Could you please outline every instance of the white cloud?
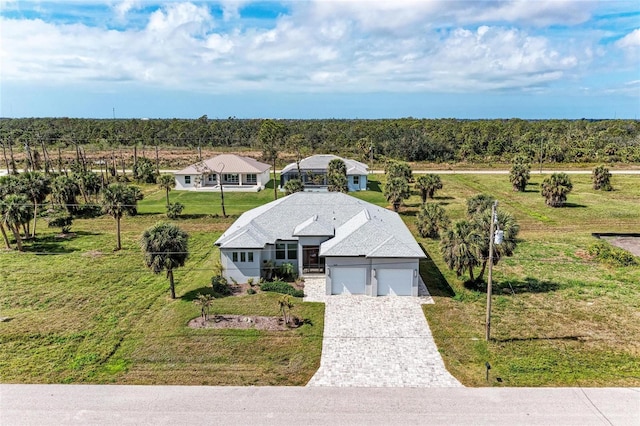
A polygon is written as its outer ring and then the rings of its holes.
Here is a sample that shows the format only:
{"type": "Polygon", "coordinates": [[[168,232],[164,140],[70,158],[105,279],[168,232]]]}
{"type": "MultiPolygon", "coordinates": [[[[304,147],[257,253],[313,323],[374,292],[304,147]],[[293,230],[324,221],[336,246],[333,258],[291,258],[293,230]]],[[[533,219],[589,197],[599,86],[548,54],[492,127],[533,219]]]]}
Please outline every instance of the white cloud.
{"type": "Polygon", "coordinates": [[[616,42],[616,46],[623,49],[636,49],[640,47],[640,28],[636,29],[622,38],[616,42]]]}
{"type": "Polygon", "coordinates": [[[115,4],[113,8],[116,14],[117,19],[123,20],[130,11],[141,7],[141,3],[140,0],[123,0],[115,4]]]}
{"type": "MultiPolygon", "coordinates": [[[[502,22],[528,21],[533,24],[571,19],[573,23],[584,19],[584,12],[577,10],[576,2],[462,2],[397,0],[384,2],[357,1],[293,3],[290,14],[278,17],[270,28],[246,27],[238,14],[245,1],[226,1],[222,3],[224,24],[215,21],[207,4],[172,2],[149,14],[147,25],[139,29],[115,31],[81,24],[65,25],[35,20],[2,19],[2,80],[43,81],[60,84],[111,84],[122,81],[188,90],[233,91],[260,89],[264,90],[358,92],[431,90],[446,91],[473,91],[538,87],[563,78],[589,59],[588,48],[574,52],[533,31],[502,22]],[[496,16],[483,22],[479,15],[494,11],[496,16]]],[[[113,11],[123,16],[136,6],[136,1],[127,1],[113,11]]]]}

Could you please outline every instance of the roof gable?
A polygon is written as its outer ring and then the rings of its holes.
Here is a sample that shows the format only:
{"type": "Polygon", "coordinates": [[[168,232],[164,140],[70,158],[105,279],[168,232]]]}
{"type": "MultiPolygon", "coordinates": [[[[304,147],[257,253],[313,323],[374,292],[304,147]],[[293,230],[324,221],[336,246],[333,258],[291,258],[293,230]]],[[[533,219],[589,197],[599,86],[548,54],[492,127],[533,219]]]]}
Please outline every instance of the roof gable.
{"type": "MultiPolygon", "coordinates": [[[[330,162],[335,159],[339,159],[344,161],[346,167],[347,175],[364,175],[368,174],[368,166],[365,164],[355,160],[342,158],[331,154],[318,154],[306,158],[300,161],[300,170],[322,170],[326,171],[330,162]]],[[[294,162],[287,165],[282,171],[283,174],[297,170],[298,165],[294,162]]]]}
{"type": "Polygon", "coordinates": [[[241,243],[252,244],[246,248],[262,247],[280,240],[296,240],[302,236],[335,236],[321,244],[320,256],[410,257],[425,257],[420,247],[398,214],[394,212],[345,194],[336,192],[320,193],[297,192],[244,213],[215,243],[222,248],[240,248],[241,243]]]}
{"type": "Polygon", "coordinates": [[[231,154],[222,154],[215,157],[191,165],[186,168],[175,173],[177,175],[201,174],[206,173],[253,173],[260,174],[270,169],[270,165],[258,161],[252,158],[231,154]]]}
{"type": "Polygon", "coordinates": [[[316,214],[311,217],[294,228],[293,236],[334,236],[334,227],[329,223],[323,220],[318,220],[318,215],[316,214]]]}

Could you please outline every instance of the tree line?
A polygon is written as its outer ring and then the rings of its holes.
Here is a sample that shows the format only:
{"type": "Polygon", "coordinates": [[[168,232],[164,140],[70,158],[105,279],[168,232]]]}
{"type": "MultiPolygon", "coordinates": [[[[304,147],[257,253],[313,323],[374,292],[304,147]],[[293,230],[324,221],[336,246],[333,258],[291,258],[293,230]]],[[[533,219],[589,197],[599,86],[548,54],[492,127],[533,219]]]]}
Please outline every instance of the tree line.
{"type": "Polygon", "coordinates": [[[518,155],[526,157],[531,163],[596,162],[640,162],[640,120],[542,120],[502,119],[482,120],[441,119],[371,119],[270,120],[254,119],[209,119],[206,115],[196,119],[104,119],[38,118],[0,119],[0,137],[5,165],[8,169],[15,152],[20,152],[31,162],[51,160],[58,148],[76,150],[78,159],[82,157],[82,147],[90,146],[107,150],[122,147],[145,147],[232,148],[242,149],[259,147],[261,143],[261,130],[265,121],[275,121],[283,131],[278,134],[280,149],[286,149],[288,140],[294,139],[297,146],[311,153],[333,153],[365,161],[390,158],[406,161],[449,162],[508,162],[518,155]]]}

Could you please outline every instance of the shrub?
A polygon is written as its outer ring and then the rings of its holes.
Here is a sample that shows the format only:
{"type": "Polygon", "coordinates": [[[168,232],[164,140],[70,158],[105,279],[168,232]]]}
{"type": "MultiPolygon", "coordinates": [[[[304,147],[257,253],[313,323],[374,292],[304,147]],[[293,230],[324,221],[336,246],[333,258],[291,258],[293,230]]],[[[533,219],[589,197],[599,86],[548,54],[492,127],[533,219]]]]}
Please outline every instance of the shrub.
{"type": "Polygon", "coordinates": [[[247,290],[247,294],[252,295],[252,294],[256,294],[256,290],[252,288],[248,288],[247,290]]]}
{"type": "Polygon", "coordinates": [[[285,262],[279,266],[277,270],[279,276],[280,275],[285,280],[292,280],[296,278],[296,272],[295,268],[293,264],[289,262],[285,262]]]}
{"type": "Polygon", "coordinates": [[[98,217],[102,215],[102,211],[101,206],[92,204],[85,204],[76,206],[74,213],[74,217],[80,218],[89,219],[98,217]]]}
{"type": "Polygon", "coordinates": [[[174,219],[178,217],[182,212],[185,206],[181,203],[177,202],[175,203],[170,203],[167,207],[167,217],[171,219],[174,219]]]}
{"type": "Polygon", "coordinates": [[[639,264],[638,259],[626,250],[613,246],[604,241],[598,241],[590,246],[588,249],[588,253],[593,256],[598,260],[613,266],[621,267],[624,266],[634,266],[639,264]]]}
{"type": "Polygon", "coordinates": [[[211,281],[212,289],[215,294],[226,296],[231,295],[232,291],[225,278],[221,276],[217,275],[212,277],[211,281]]]}
{"type": "Polygon", "coordinates": [[[254,283],[254,279],[255,278],[251,277],[247,279],[247,284],[253,287],[254,283]]]}
{"type": "Polygon", "coordinates": [[[304,291],[296,289],[294,287],[287,283],[279,281],[275,281],[273,282],[266,282],[261,285],[261,291],[267,291],[290,295],[296,297],[304,297],[304,291]]]}
{"type": "Polygon", "coordinates": [[[69,233],[73,220],[72,216],[64,212],[59,212],[54,216],[50,217],[48,220],[48,227],[53,228],[61,228],[61,233],[65,234],[69,233]]]}

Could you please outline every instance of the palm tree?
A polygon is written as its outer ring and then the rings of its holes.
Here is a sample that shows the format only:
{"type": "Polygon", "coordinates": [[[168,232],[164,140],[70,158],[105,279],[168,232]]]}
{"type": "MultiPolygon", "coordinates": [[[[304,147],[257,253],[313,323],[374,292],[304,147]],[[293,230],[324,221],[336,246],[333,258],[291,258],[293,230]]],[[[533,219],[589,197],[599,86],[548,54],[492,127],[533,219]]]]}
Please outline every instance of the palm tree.
{"type": "Polygon", "coordinates": [[[54,202],[58,203],[62,207],[66,209],[68,213],[73,214],[76,210],[76,197],[79,192],[78,186],[74,180],[66,176],[62,175],[55,178],[52,183],[51,194],[54,202]]]}
{"type": "Polygon", "coordinates": [[[158,177],[158,183],[161,189],[164,189],[166,192],[166,202],[167,208],[170,204],[169,195],[170,190],[174,188],[175,186],[175,179],[173,175],[168,174],[164,174],[158,177]]]}
{"type": "Polygon", "coordinates": [[[467,200],[467,216],[472,219],[476,214],[484,212],[491,209],[491,207],[494,202],[494,198],[487,194],[478,194],[468,199],[467,200]]]}
{"type": "Polygon", "coordinates": [[[412,171],[408,163],[400,161],[391,160],[386,164],[385,171],[388,180],[398,177],[403,178],[408,182],[412,180],[412,171]]]}
{"type": "Polygon", "coordinates": [[[526,162],[519,158],[517,158],[514,162],[510,171],[509,178],[512,185],[514,191],[524,192],[530,178],[530,164],[526,162]]]}
{"type": "MultiPolygon", "coordinates": [[[[496,265],[502,257],[508,257],[512,256],[517,245],[517,236],[519,232],[519,226],[515,218],[508,211],[498,210],[496,214],[497,222],[497,229],[503,232],[503,238],[501,244],[493,244],[493,264],[496,265]]],[[[480,252],[481,270],[477,278],[482,281],[489,256],[490,235],[491,221],[491,210],[486,210],[478,214],[474,218],[474,224],[481,236],[481,248],[480,252]]]]}
{"type": "Polygon", "coordinates": [[[448,227],[450,223],[450,221],[443,207],[438,204],[432,203],[427,203],[422,205],[417,215],[417,226],[419,234],[423,237],[433,238],[437,238],[440,236],[440,232],[448,227]]]}
{"type": "Polygon", "coordinates": [[[441,179],[439,175],[433,174],[428,174],[417,177],[415,187],[420,190],[423,205],[429,197],[433,199],[435,192],[443,187],[441,179]]]}
{"type": "Polygon", "coordinates": [[[342,159],[337,158],[330,161],[328,165],[327,172],[327,176],[328,190],[331,192],[341,192],[345,193],[348,192],[348,185],[347,176],[346,165],[342,159]]]}
{"type": "Polygon", "coordinates": [[[6,248],[9,249],[11,248],[9,240],[5,229],[5,225],[4,220],[2,220],[5,216],[6,209],[6,205],[5,198],[12,194],[18,194],[20,190],[20,181],[18,177],[13,175],[7,175],[0,177],[0,232],[2,233],[6,248]]]}
{"type": "Polygon", "coordinates": [[[288,130],[282,122],[269,119],[263,121],[259,130],[257,139],[259,147],[262,151],[263,158],[267,161],[271,162],[273,167],[274,199],[277,199],[276,168],[276,164],[281,146],[282,146],[288,130]]]}
{"type": "Polygon", "coordinates": [[[188,234],[175,225],[165,222],[161,222],[144,231],[142,236],[140,242],[144,256],[145,265],[157,274],[165,270],[170,284],[171,298],[175,300],[175,287],[173,271],[175,268],[183,266],[188,257],[188,234]]]}
{"type": "Polygon", "coordinates": [[[201,308],[201,316],[203,321],[207,321],[210,310],[210,308],[214,301],[215,297],[209,294],[201,294],[192,302],[201,308]]]}
{"type": "Polygon", "coordinates": [[[3,237],[5,244],[6,249],[11,249],[10,240],[9,242],[8,236],[5,229],[4,222],[3,218],[4,219],[6,211],[6,203],[3,197],[0,197],[0,231],[3,237]]]}
{"type": "Polygon", "coordinates": [[[287,196],[288,195],[289,195],[296,192],[300,192],[304,190],[303,182],[299,179],[289,179],[285,184],[283,188],[287,196]]]}
{"type": "Polygon", "coordinates": [[[73,174],[77,182],[79,190],[83,197],[86,203],[90,203],[89,202],[88,196],[94,196],[95,199],[100,190],[102,185],[100,177],[94,172],[90,170],[85,171],[81,171],[73,174]]]}
{"type": "Polygon", "coordinates": [[[20,225],[21,225],[30,220],[31,215],[29,199],[26,196],[17,194],[9,194],[3,201],[2,215],[1,222],[11,230],[14,236],[18,250],[23,251],[22,239],[20,235],[20,225]]]}
{"type": "Polygon", "coordinates": [[[135,214],[137,211],[137,206],[136,191],[131,187],[117,183],[110,185],[106,188],[103,191],[102,207],[103,213],[111,215],[116,220],[117,240],[116,251],[121,249],[120,223],[121,219],[124,214],[135,214]]]}
{"type": "Polygon", "coordinates": [[[562,207],[566,201],[567,195],[572,189],[572,184],[569,176],[565,173],[554,173],[549,177],[545,178],[542,183],[541,195],[545,197],[546,204],[552,207],[562,207]]]}
{"type": "Polygon", "coordinates": [[[393,206],[394,211],[398,212],[401,202],[410,197],[410,190],[407,181],[403,178],[396,177],[386,182],[384,186],[384,195],[388,202],[390,202],[393,206]]]}
{"type": "Polygon", "coordinates": [[[36,237],[36,228],[38,209],[39,204],[45,201],[46,197],[51,191],[50,184],[48,178],[39,172],[26,172],[19,176],[23,187],[23,193],[32,201],[34,206],[33,219],[33,227],[31,235],[32,239],[36,237]]]}
{"type": "Polygon", "coordinates": [[[593,189],[597,190],[610,191],[613,189],[610,182],[611,174],[606,166],[600,165],[594,168],[592,173],[593,189]]]}
{"type": "Polygon", "coordinates": [[[482,237],[473,223],[463,220],[455,223],[452,228],[447,230],[442,237],[440,244],[440,248],[445,262],[451,270],[455,271],[457,276],[462,276],[466,270],[469,273],[470,281],[475,281],[473,270],[474,267],[480,265],[482,242],[482,237]]]}

